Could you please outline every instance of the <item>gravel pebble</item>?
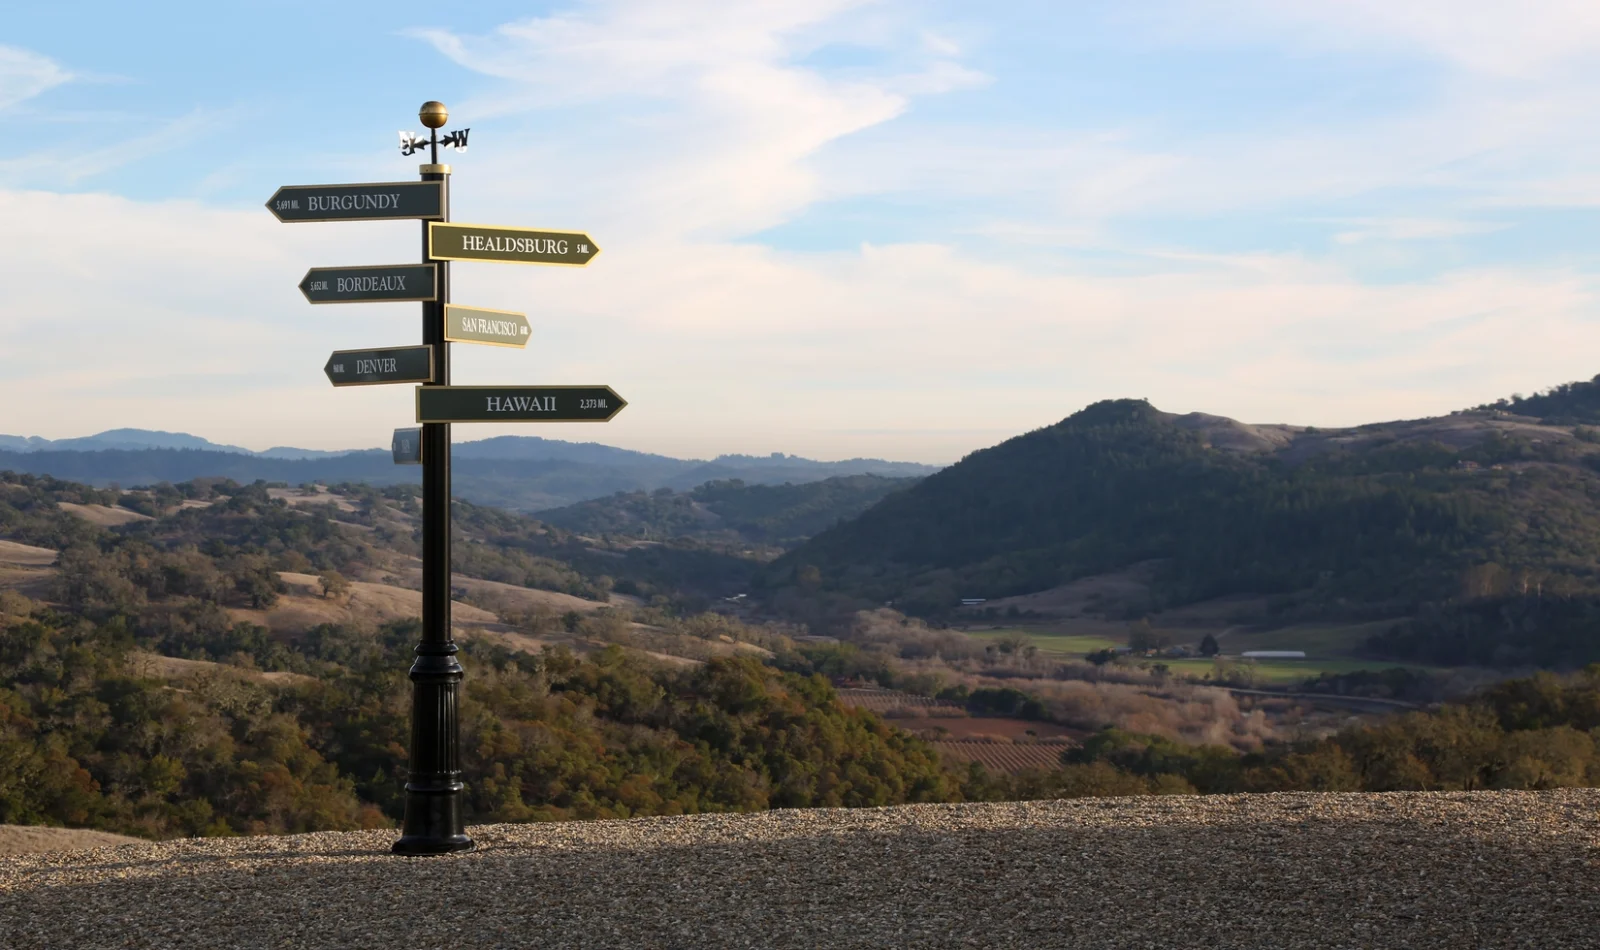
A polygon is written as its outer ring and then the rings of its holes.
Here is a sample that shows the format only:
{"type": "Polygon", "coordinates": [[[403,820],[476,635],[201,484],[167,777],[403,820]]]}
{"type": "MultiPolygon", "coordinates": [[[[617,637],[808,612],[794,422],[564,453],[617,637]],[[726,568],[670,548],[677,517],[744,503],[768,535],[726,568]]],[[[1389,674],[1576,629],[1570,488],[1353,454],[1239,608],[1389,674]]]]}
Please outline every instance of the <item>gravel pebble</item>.
{"type": "Polygon", "coordinates": [[[0,858],[0,946],[11,948],[577,948],[1057,948],[1575,948],[1600,946],[1600,789],[1543,792],[1319,794],[1136,798],[834,810],[476,827],[477,851],[451,857],[401,859],[388,854],[392,831],[192,840],[0,858]]]}

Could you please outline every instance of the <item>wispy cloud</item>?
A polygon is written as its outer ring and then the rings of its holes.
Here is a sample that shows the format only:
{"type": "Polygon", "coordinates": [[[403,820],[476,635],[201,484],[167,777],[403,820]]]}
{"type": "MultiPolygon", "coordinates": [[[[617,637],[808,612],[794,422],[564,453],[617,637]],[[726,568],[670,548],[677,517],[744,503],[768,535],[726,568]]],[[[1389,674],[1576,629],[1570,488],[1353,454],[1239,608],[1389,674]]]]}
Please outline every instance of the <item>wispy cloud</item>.
{"type": "Polygon", "coordinates": [[[1489,0],[1198,0],[1186,4],[1218,28],[1277,29],[1279,38],[1307,46],[1371,52],[1375,44],[1388,44],[1391,49],[1434,57],[1465,69],[1500,77],[1528,79],[1549,74],[1600,53],[1600,7],[1586,0],[1524,0],[1517,3],[1489,0]]]}
{"type": "Polygon", "coordinates": [[[187,115],[157,123],[152,129],[111,143],[88,148],[70,145],[26,152],[14,158],[0,159],[0,174],[23,187],[72,187],[123,166],[183,147],[214,125],[220,117],[213,113],[197,111],[187,115]]]}
{"type": "MultiPolygon", "coordinates": [[[[625,191],[633,198],[632,218],[685,234],[733,236],[772,226],[788,215],[834,193],[810,165],[825,146],[903,115],[913,99],[983,84],[989,77],[955,60],[948,43],[930,51],[912,23],[895,32],[876,24],[868,33],[898,52],[896,67],[876,74],[855,70],[835,76],[801,62],[805,56],[844,36],[859,41],[850,16],[871,6],[850,0],[801,0],[732,5],[698,1],[667,8],[644,0],[613,0],[542,18],[517,22],[478,37],[431,29],[417,34],[460,65],[505,81],[498,89],[463,105],[463,113],[508,115],[535,109],[554,110],[606,97],[614,109],[604,150],[589,149],[583,160],[597,197],[625,191]]],[[[526,140],[532,150],[549,143],[548,135],[526,140]]]]}
{"type": "Polygon", "coordinates": [[[1442,240],[1472,235],[1491,233],[1505,229],[1508,225],[1491,222],[1448,219],[1402,218],[1330,219],[1327,223],[1347,227],[1334,235],[1335,242],[1348,245],[1380,241],[1409,241],[1442,240]]]}
{"type": "Polygon", "coordinates": [[[5,110],[72,80],[74,75],[46,56],[13,46],[0,45],[0,110],[5,110]]]}

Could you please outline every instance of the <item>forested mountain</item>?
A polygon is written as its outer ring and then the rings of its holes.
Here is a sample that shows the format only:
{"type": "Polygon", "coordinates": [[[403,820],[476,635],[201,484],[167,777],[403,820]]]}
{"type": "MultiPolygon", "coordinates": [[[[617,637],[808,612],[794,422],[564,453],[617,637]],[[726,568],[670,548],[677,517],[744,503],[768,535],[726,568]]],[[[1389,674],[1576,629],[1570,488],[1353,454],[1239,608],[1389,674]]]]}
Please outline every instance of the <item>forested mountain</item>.
{"type": "Polygon", "coordinates": [[[772,547],[789,547],[840,521],[854,517],[890,493],[915,483],[915,479],[885,478],[873,475],[855,475],[799,484],[755,485],[736,479],[709,482],[684,493],[667,489],[622,493],[536,514],[541,521],[587,536],[612,535],[650,540],[663,540],[684,537],[772,547]]]}
{"type": "Polygon", "coordinates": [[[1437,662],[1479,662],[1502,647],[1499,662],[1574,664],[1600,658],[1600,636],[1585,629],[1581,649],[1536,645],[1527,635],[1530,616],[1559,617],[1567,627],[1595,612],[1576,605],[1600,594],[1600,434],[1572,421],[1600,404],[1600,386],[1585,383],[1517,404],[1558,414],[1545,419],[1493,408],[1441,418],[1330,431],[1288,426],[1250,427],[1217,417],[1169,415],[1139,400],[1100,402],[1058,423],[979,452],[876,505],[851,522],[826,530],[773,564],[763,578],[771,601],[827,603],[834,614],[883,601],[930,616],[948,613],[963,596],[993,598],[1032,592],[1147,561],[1158,565],[1147,610],[1232,594],[1274,595],[1303,614],[1371,611],[1382,617],[1428,610],[1428,629],[1402,631],[1385,641],[1391,656],[1430,656],[1437,662]],[[1461,631],[1464,605],[1494,598],[1514,602],[1524,597],[1574,600],[1571,610],[1516,610],[1517,623],[1496,608],[1461,631]],[[1474,637],[1471,661],[1460,653],[1474,637]]]}

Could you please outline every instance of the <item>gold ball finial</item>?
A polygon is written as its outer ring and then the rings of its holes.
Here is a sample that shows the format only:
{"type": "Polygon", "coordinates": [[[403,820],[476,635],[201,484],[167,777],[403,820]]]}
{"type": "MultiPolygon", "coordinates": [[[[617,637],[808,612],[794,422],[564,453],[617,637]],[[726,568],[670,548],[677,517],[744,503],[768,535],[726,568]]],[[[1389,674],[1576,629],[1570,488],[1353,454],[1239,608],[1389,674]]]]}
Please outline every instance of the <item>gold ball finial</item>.
{"type": "Polygon", "coordinates": [[[442,102],[429,100],[422,105],[419,111],[419,117],[422,124],[427,128],[436,129],[444,126],[448,120],[448,110],[442,102]]]}

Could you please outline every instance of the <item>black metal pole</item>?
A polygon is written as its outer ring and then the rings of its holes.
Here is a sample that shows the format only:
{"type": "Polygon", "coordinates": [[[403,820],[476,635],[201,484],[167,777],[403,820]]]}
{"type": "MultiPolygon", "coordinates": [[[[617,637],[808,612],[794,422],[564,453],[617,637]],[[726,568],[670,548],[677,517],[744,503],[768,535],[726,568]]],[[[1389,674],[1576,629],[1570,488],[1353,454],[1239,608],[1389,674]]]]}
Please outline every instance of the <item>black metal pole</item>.
{"type": "MultiPolygon", "coordinates": [[[[422,633],[409,674],[413,684],[411,750],[402,836],[391,848],[399,855],[432,855],[471,850],[474,845],[463,824],[458,702],[463,675],[451,629],[451,527],[450,424],[423,424],[421,438],[423,479],[422,492],[422,633]]],[[[434,377],[427,385],[449,385],[449,346],[444,337],[444,304],[449,300],[449,263],[437,261],[437,300],[423,303],[423,342],[435,348],[434,377]]],[[[437,133],[434,129],[430,164],[422,166],[421,179],[444,182],[443,220],[449,220],[449,167],[437,164],[437,133]]],[[[423,260],[428,261],[427,221],[423,223],[423,260]]]]}

